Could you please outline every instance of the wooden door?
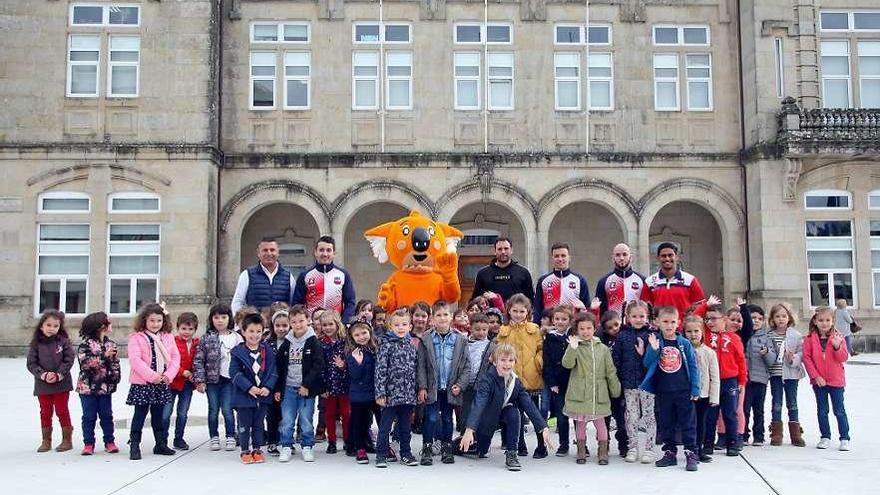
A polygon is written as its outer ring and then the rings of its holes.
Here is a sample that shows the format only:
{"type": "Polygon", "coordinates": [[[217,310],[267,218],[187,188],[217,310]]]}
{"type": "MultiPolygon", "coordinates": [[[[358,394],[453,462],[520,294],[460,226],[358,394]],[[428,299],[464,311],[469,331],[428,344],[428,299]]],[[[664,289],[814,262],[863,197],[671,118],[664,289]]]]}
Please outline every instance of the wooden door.
{"type": "Polygon", "coordinates": [[[461,290],[461,296],[459,302],[459,307],[463,308],[472,297],[476,275],[479,270],[493,261],[494,256],[459,256],[459,278],[461,290]]]}

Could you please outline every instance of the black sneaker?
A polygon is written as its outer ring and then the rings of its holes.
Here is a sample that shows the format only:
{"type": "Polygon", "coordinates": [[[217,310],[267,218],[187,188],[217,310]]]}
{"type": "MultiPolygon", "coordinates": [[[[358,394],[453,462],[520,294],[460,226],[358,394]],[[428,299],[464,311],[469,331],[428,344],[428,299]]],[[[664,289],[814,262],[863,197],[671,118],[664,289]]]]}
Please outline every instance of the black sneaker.
{"type": "Polygon", "coordinates": [[[520,456],[526,457],[530,454],[529,453],[527,446],[524,444],[519,446],[517,453],[520,456]]]}
{"type": "Polygon", "coordinates": [[[386,457],[388,462],[397,462],[398,459],[397,455],[393,449],[389,447],[387,453],[386,457]]]}
{"type": "Polygon", "coordinates": [[[711,446],[704,446],[701,452],[701,456],[710,457],[714,454],[714,448],[711,446]]]}
{"type": "Polygon", "coordinates": [[[278,456],[280,455],[280,451],[277,445],[275,444],[269,444],[267,448],[267,453],[272,456],[278,456]]]}
{"type": "Polygon", "coordinates": [[[726,456],[731,457],[735,457],[739,455],[739,450],[735,447],[737,446],[731,446],[726,449],[726,456]]]}
{"type": "Polygon", "coordinates": [[[389,466],[385,457],[379,457],[377,456],[375,460],[375,466],[378,468],[386,468],[389,466]]]}
{"type": "Polygon", "coordinates": [[[558,457],[564,457],[568,456],[569,452],[569,448],[568,445],[563,445],[561,442],[560,445],[557,450],[555,454],[558,457]]]}
{"type": "Polygon", "coordinates": [[[173,440],[173,447],[176,449],[185,451],[190,449],[190,447],[184,439],[180,438],[177,438],[173,440]]]}
{"type": "Polygon", "coordinates": [[[707,455],[703,453],[702,453],[700,454],[699,455],[699,461],[703,463],[711,463],[713,460],[712,456],[707,455]]]}
{"type": "Polygon", "coordinates": [[[433,460],[432,455],[433,457],[432,446],[429,444],[424,444],[420,452],[420,460],[419,464],[423,466],[429,466],[433,465],[433,460]]]}
{"type": "Polygon", "coordinates": [[[686,463],[686,471],[697,471],[699,462],[697,454],[695,452],[688,450],[685,451],[686,463]]]}
{"type": "Polygon", "coordinates": [[[455,461],[452,444],[448,442],[444,442],[441,447],[441,462],[444,464],[453,464],[455,461]]]}
{"type": "Polygon", "coordinates": [[[506,468],[510,471],[521,471],[521,466],[519,461],[517,452],[512,450],[506,450],[505,453],[505,462],[506,468]]]}
{"type": "Polygon", "coordinates": [[[726,448],[725,441],[723,436],[719,436],[719,437],[714,446],[714,450],[722,451],[726,450],[726,448]]]}
{"type": "Polygon", "coordinates": [[[337,447],[335,442],[328,442],[328,445],[326,451],[327,454],[335,454],[338,452],[337,447]]]}
{"type": "Polygon", "coordinates": [[[419,466],[419,461],[411,454],[402,454],[400,457],[400,463],[406,466],[419,466]]]}
{"type": "Polygon", "coordinates": [[[547,457],[548,456],[548,452],[546,446],[542,445],[539,445],[535,450],[532,456],[535,459],[542,459],[547,457]]]}
{"type": "Polygon", "coordinates": [[[666,467],[673,466],[677,465],[677,457],[675,452],[669,451],[665,451],[663,457],[655,462],[655,467],[666,467]]]}

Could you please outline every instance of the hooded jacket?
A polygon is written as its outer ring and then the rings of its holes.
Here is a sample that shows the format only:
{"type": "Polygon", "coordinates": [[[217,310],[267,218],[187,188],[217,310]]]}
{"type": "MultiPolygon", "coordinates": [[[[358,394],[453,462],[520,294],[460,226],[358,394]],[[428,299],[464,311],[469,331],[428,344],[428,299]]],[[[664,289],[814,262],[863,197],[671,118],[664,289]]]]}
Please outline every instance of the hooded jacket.
{"type": "Polygon", "coordinates": [[[566,348],[562,361],[562,365],[571,371],[565,398],[564,413],[570,416],[582,416],[589,415],[606,416],[611,415],[611,398],[621,396],[621,385],[614,366],[609,349],[603,344],[599,338],[594,336],[589,340],[580,341],[576,349],[570,346],[566,348]]]}
{"type": "Polygon", "coordinates": [[[501,326],[495,341],[497,344],[508,343],[512,345],[516,352],[516,358],[515,371],[526,390],[539,390],[543,388],[543,340],[540,328],[532,322],[526,321],[520,323],[511,323],[501,326]]]}
{"type": "MultiPolygon", "coordinates": [[[[690,397],[700,397],[700,373],[693,347],[689,341],[680,335],[676,335],[676,344],[684,360],[684,366],[690,386],[690,397]]],[[[647,371],[645,378],[640,388],[650,393],[655,393],[654,377],[656,374],[663,348],[665,345],[665,339],[659,338],[660,345],[659,349],[655,350],[648,344],[646,343],[644,361],[647,371]]]]}
{"type": "Polygon", "coordinates": [[[392,332],[388,332],[380,345],[376,359],[375,376],[375,399],[384,398],[387,407],[402,405],[415,405],[417,396],[417,385],[418,353],[417,348],[412,344],[410,335],[399,337],[392,332]]]}
{"type": "Polygon", "coordinates": [[[301,337],[297,338],[292,330],[287,334],[278,349],[276,356],[277,378],[274,391],[284,394],[289,371],[290,353],[294,343],[302,343],[303,347],[302,354],[302,385],[308,389],[308,398],[319,396],[323,391],[322,369],[324,365],[323,354],[320,344],[312,328],[308,327],[306,331],[301,337]]]}

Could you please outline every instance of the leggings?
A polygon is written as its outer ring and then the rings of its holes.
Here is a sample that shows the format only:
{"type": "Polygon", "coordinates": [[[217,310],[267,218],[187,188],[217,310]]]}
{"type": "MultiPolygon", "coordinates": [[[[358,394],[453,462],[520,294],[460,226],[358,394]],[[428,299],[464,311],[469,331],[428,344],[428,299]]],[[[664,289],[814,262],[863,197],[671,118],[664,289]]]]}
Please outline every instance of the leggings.
{"type": "Polygon", "coordinates": [[[596,417],[596,418],[584,420],[575,420],[575,436],[578,441],[586,441],[586,427],[588,422],[592,422],[592,423],[596,429],[597,440],[601,442],[609,440],[609,437],[607,427],[605,423],[604,417],[596,417]]]}
{"type": "Polygon", "coordinates": [[[37,396],[40,408],[40,418],[41,428],[52,428],[52,419],[53,413],[58,416],[61,427],[72,427],[68,405],[69,397],[69,392],[59,392],[59,393],[39,395],[37,396]]]}

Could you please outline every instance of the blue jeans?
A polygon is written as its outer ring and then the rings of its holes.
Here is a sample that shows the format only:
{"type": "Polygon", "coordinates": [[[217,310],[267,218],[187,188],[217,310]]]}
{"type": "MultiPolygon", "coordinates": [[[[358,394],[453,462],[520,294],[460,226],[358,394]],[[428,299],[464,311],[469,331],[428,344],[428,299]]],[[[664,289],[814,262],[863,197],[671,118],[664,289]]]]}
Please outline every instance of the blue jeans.
{"type": "MultiPolygon", "coordinates": [[[[504,425],[503,431],[503,443],[508,450],[516,451],[516,447],[518,440],[518,433],[520,429],[520,413],[516,406],[509,403],[502,408],[499,422],[504,425]]],[[[479,455],[484,455],[488,453],[494,433],[487,434],[476,432],[476,448],[479,455]]]]}
{"type": "Polygon", "coordinates": [[[280,427],[280,442],[283,447],[293,447],[294,428],[297,418],[302,432],[300,445],[303,447],[313,447],[315,438],[313,425],[315,406],[315,398],[303,397],[298,394],[298,387],[290,386],[286,386],[281,405],[282,417],[280,427]]]}
{"type": "Polygon", "coordinates": [[[264,444],[264,423],[267,411],[268,404],[261,403],[254,407],[235,408],[238,418],[238,436],[242,454],[252,450],[259,450],[264,444]]]}
{"type": "Polygon", "coordinates": [[[170,430],[170,420],[172,413],[175,409],[174,405],[176,400],[176,416],[174,440],[182,440],[187,421],[190,406],[194,388],[191,382],[185,382],[183,390],[179,391],[171,389],[172,401],[165,405],[163,413],[163,420],[166,430],[170,430]]]}
{"type": "Polygon", "coordinates": [[[114,425],[112,411],[112,395],[80,395],[83,415],[82,418],[82,428],[84,445],[94,445],[96,440],[94,432],[97,419],[100,417],[100,425],[103,432],[103,442],[106,444],[114,441],[114,425]]]}
{"type": "Polygon", "coordinates": [[[232,386],[231,379],[220,377],[219,383],[213,384],[207,384],[206,391],[208,402],[208,425],[210,437],[219,437],[218,413],[222,412],[225,430],[225,436],[228,438],[235,438],[236,433],[235,426],[235,420],[231,406],[232,386]]]}
{"type": "Polygon", "coordinates": [[[737,443],[737,436],[738,426],[737,411],[739,394],[737,378],[733,377],[731,378],[721,379],[720,390],[720,402],[719,407],[710,408],[707,414],[706,420],[707,436],[707,442],[715,438],[716,426],[717,420],[720,412],[723,419],[725,428],[725,436],[724,445],[729,448],[734,447],[737,443]]]}
{"type": "Polygon", "coordinates": [[[785,404],[788,411],[788,421],[795,422],[799,421],[798,412],[797,394],[798,386],[798,380],[792,379],[783,380],[782,376],[774,376],[770,378],[771,400],[771,420],[775,422],[782,422],[782,412],[783,396],[784,394],[785,404]]]}
{"type": "Polygon", "coordinates": [[[823,387],[819,387],[814,385],[813,389],[816,396],[817,406],[817,413],[821,437],[831,439],[831,433],[830,424],[828,419],[829,409],[829,398],[830,398],[832,409],[836,419],[838,427],[840,440],[850,440],[848,420],[844,405],[844,388],[827,386],[823,387]]]}
{"type": "Polygon", "coordinates": [[[437,395],[437,399],[434,403],[426,405],[426,415],[424,427],[423,440],[423,444],[432,444],[435,438],[445,442],[451,442],[453,431],[453,417],[452,419],[453,408],[448,399],[448,392],[445,390],[438,390],[437,395]],[[439,421],[439,433],[437,435],[438,426],[439,421]]]}
{"type": "Polygon", "coordinates": [[[845,340],[848,352],[851,356],[853,353],[853,344],[852,335],[848,335],[844,338],[845,340]]]}
{"type": "Polygon", "coordinates": [[[549,417],[551,410],[551,392],[549,388],[545,386],[542,390],[540,399],[539,410],[542,416],[545,420],[549,417]]]}
{"type": "Polygon", "coordinates": [[[745,422],[744,439],[748,440],[750,432],[749,425],[750,416],[754,414],[754,420],[751,435],[754,440],[763,443],[764,441],[764,413],[767,384],[749,381],[746,386],[744,402],[744,416],[745,422]]]}
{"type": "Polygon", "coordinates": [[[398,440],[400,444],[400,452],[401,456],[412,456],[410,443],[411,439],[411,424],[410,420],[414,409],[414,405],[397,405],[383,408],[381,418],[376,446],[377,457],[387,456],[389,449],[389,436],[391,432],[392,424],[396,418],[397,424],[398,440]]]}

